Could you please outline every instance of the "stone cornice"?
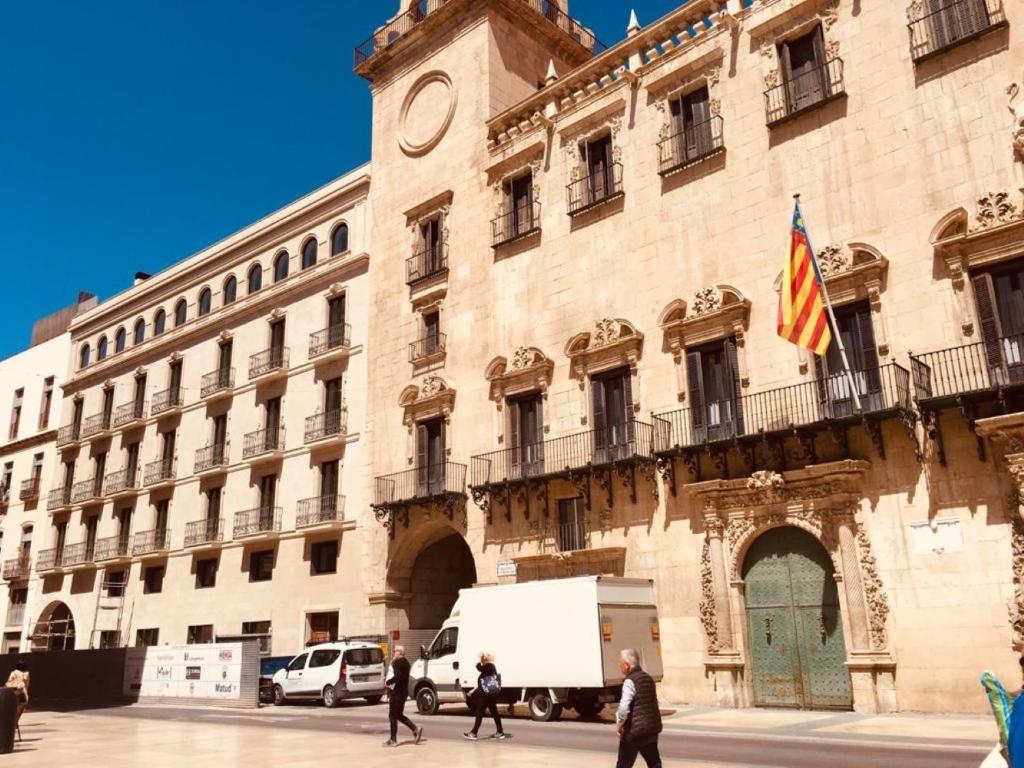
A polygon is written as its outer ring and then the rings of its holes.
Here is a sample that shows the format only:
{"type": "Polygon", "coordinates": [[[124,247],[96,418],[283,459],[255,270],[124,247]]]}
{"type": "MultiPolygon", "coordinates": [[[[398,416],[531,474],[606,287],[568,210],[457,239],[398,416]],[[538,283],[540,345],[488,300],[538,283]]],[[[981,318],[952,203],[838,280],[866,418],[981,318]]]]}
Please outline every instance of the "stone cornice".
{"type": "Polygon", "coordinates": [[[11,442],[0,445],[0,456],[10,455],[21,451],[27,449],[39,446],[56,440],[57,430],[49,430],[44,432],[39,433],[11,442]]]}
{"type": "Polygon", "coordinates": [[[851,495],[860,495],[861,491],[854,486],[870,468],[870,462],[859,460],[845,460],[810,466],[778,475],[728,480],[713,480],[688,485],[687,490],[699,501],[703,501],[705,515],[715,516],[721,512],[745,511],[755,507],[798,504],[810,502],[848,501],[851,495]]]}

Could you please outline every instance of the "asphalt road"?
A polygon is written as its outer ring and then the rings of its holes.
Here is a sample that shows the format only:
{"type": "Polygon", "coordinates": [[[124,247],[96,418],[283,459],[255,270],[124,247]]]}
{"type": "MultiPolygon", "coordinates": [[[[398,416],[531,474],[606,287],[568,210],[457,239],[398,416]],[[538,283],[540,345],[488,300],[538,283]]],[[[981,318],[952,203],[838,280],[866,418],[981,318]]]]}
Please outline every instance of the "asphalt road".
{"type": "MultiPolygon", "coordinates": [[[[839,735],[816,735],[810,732],[735,732],[685,727],[685,718],[670,723],[660,741],[662,758],[752,768],[977,768],[988,752],[974,743],[946,740],[937,745],[894,737],[839,735]]],[[[331,711],[315,705],[295,705],[251,711],[192,709],[140,705],[89,711],[93,715],[304,730],[378,735],[382,741],[387,738],[387,705],[371,707],[353,701],[331,711]]],[[[607,717],[604,722],[584,722],[568,719],[553,723],[537,723],[522,715],[506,719],[505,730],[513,737],[506,742],[489,742],[497,749],[513,749],[518,745],[592,753],[584,758],[592,762],[597,754],[604,754],[612,765],[618,740],[607,717]]],[[[420,717],[410,705],[406,713],[425,728],[425,743],[432,739],[459,740],[471,726],[471,719],[464,708],[454,708],[432,717],[420,717]]],[[[493,724],[485,720],[481,736],[493,734],[493,724]]],[[[402,727],[400,741],[411,738],[407,730],[402,727]]]]}

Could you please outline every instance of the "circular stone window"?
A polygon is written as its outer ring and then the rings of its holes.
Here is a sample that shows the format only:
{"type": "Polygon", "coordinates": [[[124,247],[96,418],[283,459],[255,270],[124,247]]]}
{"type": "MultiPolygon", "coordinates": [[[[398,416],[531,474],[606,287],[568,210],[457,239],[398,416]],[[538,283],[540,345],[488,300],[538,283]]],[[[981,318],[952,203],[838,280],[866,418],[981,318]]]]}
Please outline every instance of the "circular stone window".
{"type": "Polygon", "coordinates": [[[400,116],[399,142],[402,150],[411,157],[425,154],[435,147],[444,136],[453,119],[457,102],[457,94],[448,75],[439,71],[432,71],[419,78],[410,89],[403,103],[400,116]]]}

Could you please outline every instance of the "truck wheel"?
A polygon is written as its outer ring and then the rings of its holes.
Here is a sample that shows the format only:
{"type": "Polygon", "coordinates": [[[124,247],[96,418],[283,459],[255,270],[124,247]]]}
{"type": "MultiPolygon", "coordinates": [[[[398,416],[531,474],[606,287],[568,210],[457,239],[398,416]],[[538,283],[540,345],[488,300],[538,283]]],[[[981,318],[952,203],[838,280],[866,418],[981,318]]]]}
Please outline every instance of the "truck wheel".
{"type": "Polygon", "coordinates": [[[433,715],[437,713],[439,708],[439,704],[436,692],[429,686],[423,686],[416,694],[416,702],[418,713],[425,715],[433,715]]]}
{"type": "Polygon", "coordinates": [[[596,719],[604,709],[605,704],[594,699],[588,698],[576,701],[574,708],[581,719],[588,720],[596,719]]]}
{"type": "Polygon", "coordinates": [[[273,690],[273,702],[275,706],[280,706],[286,704],[286,698],[283,689],[280,685],[274,685],[273,690]]]}
{"type": "Polygon", "coordinates": [[[334,708],[339,704],[334,686],[330,685],[326,685],[323,690],[322,695],[323,705],[328,708],[334,708]]]}
{"type": "Polygon", "coordinates": [[[557,721],[561,716],[563,708],[561,704],[557,704],[553,702],[547,691],[536,691],[529,698],[528,705],[531,717],[534,721],[545,722],[557,721]]]}

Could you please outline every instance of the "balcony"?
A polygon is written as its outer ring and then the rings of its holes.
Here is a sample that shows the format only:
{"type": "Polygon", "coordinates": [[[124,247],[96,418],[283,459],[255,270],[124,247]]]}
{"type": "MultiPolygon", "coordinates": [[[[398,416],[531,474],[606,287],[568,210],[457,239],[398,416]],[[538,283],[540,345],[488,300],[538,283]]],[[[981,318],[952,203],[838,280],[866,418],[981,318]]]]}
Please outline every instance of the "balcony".
{"type": "Polygon", "coordinates": [[[281,531],[282,509],[278,507],[262,507],[254,509],[238,512],[234,515],[233,526],[233,539],[276,538],[281,531]]]}
{"type": "Polygon", "coordinates": [[[308,354],[310,360],[314,360],[319,363],[325,363],[345,357],[351,351],[351,325],[346,323],[329,327],[310,334],[308,354]]]}
{"type": "Polygon", "coordinates": [[[229,443],[225,442],[224,444],[215,444],[198,449],[195,454],[194,471],[196,475],[226,471],[229,463],[229,443]]]}
{"type": "Polygon", "coordinates": [[[146,488],[151,488],[171,484],[175,481],[176,475],[176,460],[169,458],[164,458],[153,462],[147,463],[144,470],[144,484],[146,488]]]}
{"type": "Polygon", "coordinates": [[[132,555],[136,557],[156,557],[164,555],[170,550],[170,531],[165,527],[151,530],[139,532],[133,536],[132,549],[132,555]]]}
{"type": "Polygon", "coordinates": [[[306,419],[305,424],[305,444],[322,443],[332,443],[343,442],[347,434],[347,408],[343,407],[339,409],[318,413],[306,419]]]}
{"type": "Polygon", "coordinates": [[[146,401],[133,401],[119,406],[113,411],[112,424],[113,428],[125,429],[142,425],[145,421],[146,417],[147,405],[146,401]]]}
{"type": "Polygon", "coordinates": [[[181,387],[176,387],[163,390],[154,394],[152,400],[151,415],[163,417],[179,414],[183,406],[183,399],[181,387]]]}
{"type": "Polygon", "coordinates": [[[103,498],[102,487],[102,478],[98,476],[75,483],[72,487],[71,501],[75,504],[88,504],[98,502],[102,502],[103,498]]]}
{"type": "Polygon", "coordinates": [[[43,573],[51,571],[57,571],[61,568],[62,552],[60,548],[52,548],[39,551],[36,563],[36,568],[37,572],[43,573]]]}
{"type": "Polygon", "coordinates": [[[286,347],[273,347],[267,350],[251,355],[249,361],[249,380],[271,380],[284,376],[287,372],[289,365],[290,350],[286,347]]]}
{"type": "Polygon", "coordinates": [[[411,343],[409,347],[409,363],[420,366],[436,362],[444,358],[446,351],[446,334],[438,333],[434,335],[429,335],[411,343]]]}
{"type": "Polygon", "coordinates": [[[131,555],[129,537],[126,535],[121,535],[101,539],[96,542],[94,559],[97,563],[108,561],[118,561],[129,560],[131,555]]]}
{"type": "MultiPolygon", "coordinates": [[[[329,529],[346,527],[344,513],[345,497],[338,495],[326,495],[298,501],[296,516],[296,529],[329,529]]],[[[353,520],[350,527],[354,527],[353,520]]]]}
{"type": "Polygon", "coordinates": [[[58,449],[68,449],[77,447],[81,439],[81,425],[75,424],[62,426],[58,431],[56,439],[56,445],[58,449]]]}
{"type": "Polygon", "coordinates": [[[53,513],[63,511],[70,509],[72,502],[72,487],[58,487],[49,492],[47,500],[47,511],[53,513]]]}
{"type": "Polygon", "coordinates": [[[442,241],[435,245],[422,250],[407,259],[407,285],[412,286],[436,276],[447,275],[448,271],[448,243],[442,241]]]}
{"type": "Polygon", "coordinates": [[[112,415],[107,413],[101,413],[88,417],[83,421],[81,429],[81,437],[88,440],[95,439],[102,439],[110,436],[112,415]]]}
{"type": "Polygon", "coordinates": [[[456,508],[464,501],[467,465],[444,462],[375,478],[375,489],[373,507],[377,520],[385,524],[393,537],[396,518],[400,517],[407,528],[409,523],[409,509],[415,505],[436,508],[453,521],[456,508]]]}
{"type": "Polygon", "coordinates": [[[19,492],[19,500],[23,502],[39,500],[40,490],[41,478],[37,475],[24,480],[21,484],[19,492]]]}
{"type": "Polygon", "coordinates": [[[61,554],[59,565],[63,569],[79,569],[93,566],[95,550],[95,543],[83,542],[74,544],[65,545],[61,554]]]}
{"type": "Polygon", "coordinates": [[[282,458],[285,447],[285,428],[281,426],[269,428],[246,434],[243,443],[243,459],[251,462],[274,461],[282,458]]]}
{"type": "Polygon", "coordinates": [[[837,57],[829,60],[823,65],[801,74],[765,91],[766,118],[768,127],[773,127],[836,99],[846,96],[843,75],[843,60],[837,57]]]}
{"type": "Polygon", "coordinates": [[[687,126],[682,130],[658,142],[659,158],[659,176],[667,176],[699,162],[724,150],[723,135],[723,119],[718,115],[704,122],[687,126]]]}
{"type": "Polygon", "coordinates": [[[31,571],[31,559],[26,556],[21,557],[4,561],[2,576],[5,581],[19,581],[28,579],[31,571]]]}
{"type": "Polygon", "coordinates": [[[577,216],[597,206],[611,201],[624,195],[622,178],[623,174],[623,167],[621,163],[615,162],[606,168],[574,181],[567,185],[567,211],[570,216],[577,216]]]}
{"type": "Polygon", "coordinates": [[[105,475],[103,489],[104,495],[110,497],[117,496],[132,495],[138,491],[138,472],[137,468],[129,468],[105,475]]]}
{"type": "Polygon", "coordinates": [[[190,522],[186,524],[184,547],[193,549],[219,547],[224,537],[224,521],[219,518],[206,518],[190,522]]]}
{"type": "Polygon", "coordinates": [[[515,207],[510,211],[491,220],[492,230],[492,248],[498,248],[506,244],[540,232],[541,228],[541,201],[533,201],[525,206],[515,207]]]}
{"type": "Polygon", "coordinates": [[[10,603],[8,609],[5,621],[5,627],[19,627],[24,624],[25,614],[25,603],[10,603]]]}
{"type": "Polygon", "coordinates": [[[912,60],[917,64],[938,56],[953,48],[997,30],[1008,26],[1002,0],[948,0],[937,9],[929,12],[926,4],[919,15],[908,23],[912,60]]]}
{"type": "Polygon", "coordinates": [[[201,380],[200,394],[202,399],[214,400],[231,396],[233,392],[235,379],[235,368],[221,368],[204,375],[201,380]]]}

